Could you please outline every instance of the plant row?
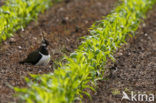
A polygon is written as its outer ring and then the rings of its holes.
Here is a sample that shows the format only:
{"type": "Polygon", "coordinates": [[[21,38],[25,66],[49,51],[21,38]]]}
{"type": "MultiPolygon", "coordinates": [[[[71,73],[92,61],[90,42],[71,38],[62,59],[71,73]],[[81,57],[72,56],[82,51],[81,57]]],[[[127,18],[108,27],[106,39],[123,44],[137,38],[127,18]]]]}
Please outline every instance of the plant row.
{"type": "MultiPolygon", "coordinates": [[[[36,19],[39,13],[44,11],[46,9],[51,5],[52,5],[52,0],[6,0],[4,5],[1,7],[0,8],[0,42],[6,40],[7,38],[12,36],[14,32],[15,32],[20,29],[22,29],[31,21],[36,19]]],[[[55,0],[53,1],[57,1],[59,0],[55,0]]]]}
{"type": "Polygon", "coordinates": [[[19,95],[19,97],[27,103],[71,103],[78,99],[80,99],[84,96],[81,94],[91,95],[87,91],[83,91],[87,88],[94,90],[93,85],[95,85],[96,81],[102,78],[103,74],[105,70],[104,66],[105,66],[108,58],[115,60],[113,54],[122,44],[126,42],[126,38],[130,35],[133,36],[143,18],[145,17],[146,13],[156,2],[156,0],[122,0],[120,4],[108,15],[102,20],[97,22],[93,24],[90,30],[90,36],[84,37],[84,40],[75,52],[69,56],[65,56],[66,63],[61,65],[52,73],[41,75],[31,75],[33,79],[26,78],[29,88],[15,88],[19,95]]]}

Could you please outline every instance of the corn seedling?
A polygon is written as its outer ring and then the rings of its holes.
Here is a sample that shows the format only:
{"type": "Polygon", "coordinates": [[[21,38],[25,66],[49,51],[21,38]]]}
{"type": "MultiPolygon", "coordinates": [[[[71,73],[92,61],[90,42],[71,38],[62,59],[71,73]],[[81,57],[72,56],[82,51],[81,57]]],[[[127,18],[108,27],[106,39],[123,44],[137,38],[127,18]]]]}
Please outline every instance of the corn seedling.
{"type": "Polygon", "coordinates": [[[91,35],[84,37],[84,40],[77,50],[68,57],[66,56],[67,63],[62,65],[56,69],[55,69],[54,73],[52,73],[41,75],[32,75],[32,79],[27,79],[27,81],[29,88],[14,88],[19,93],[19,97],[27,103],[72,103],[75,99],[80,99],[79,97],[83,98],[83,94],[90,96],[90,94],[83,90],[89,88],[93,90],[95,89],[90,84],[95,84],[97,79],[98,80],[103,76],[102,71],[105,72],[104,65],[106,65],[107,58],[111,58],[114,62],[115,60],[113,54],[122,44],[126,42],[126,38],[129,34],[134,35],[140,23],[145,16],[147,11],[152,8],[152,7],[156,2],[156,0],[122,0],[122,3],[113,10],[111,14],[107,15],[104,19],[92,25],[90,32],[91,35]]]}
{"type": "MultiPolygon", "coordinates": [[[[52,1],[50,0],[6,0],[5,3],[6,4],[1,7],[0,8],[0,42],[6,40],[7,38],[12,36],[14,32],[15,32],[20,29],[22,29],[23,30],[26,25],[31,21],[37,19],[38,14],[41,12],[42,12],[50,6],[52,5],[52,1]]],[[[52,0],[55,1],[61,1],[59,0],[52,0]]]]}

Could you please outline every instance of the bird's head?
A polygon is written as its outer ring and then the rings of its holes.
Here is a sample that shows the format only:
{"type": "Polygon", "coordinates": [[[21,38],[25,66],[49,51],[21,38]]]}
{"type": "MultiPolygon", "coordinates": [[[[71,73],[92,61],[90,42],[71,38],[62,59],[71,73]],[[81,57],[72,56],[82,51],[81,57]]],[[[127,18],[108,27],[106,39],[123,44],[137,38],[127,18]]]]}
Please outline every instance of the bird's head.
{"type": "Polygon", "coordinates": [[[47,47],[49,44],[49,42],[45,39],[44,40],[43,38],[42,43],[41,45],[44,47],[47,47]]]}

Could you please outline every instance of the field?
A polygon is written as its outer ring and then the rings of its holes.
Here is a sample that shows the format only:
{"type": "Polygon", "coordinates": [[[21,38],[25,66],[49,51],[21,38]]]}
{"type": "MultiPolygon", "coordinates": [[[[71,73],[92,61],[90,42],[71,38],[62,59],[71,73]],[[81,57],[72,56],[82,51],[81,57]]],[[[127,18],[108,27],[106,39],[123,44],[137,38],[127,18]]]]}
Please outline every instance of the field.
{"type": "MultiPolygon", "coordinates": [[[[18,101],[17,97],[14,97],[15,92],[10,86],[23,88],[28,86],[24,79],[25,77],[29,77],[29,74],[47,74],[53,72],[58,66],[58,62],[62,61],[63,56],[66,55],[68,56],[75,51],[84,39],[80,38],[85,36],[90,35],[89,29],[93,23],[102,19],[106,16],[121,3],[116,0],[66,0],[55,4],[44,12],[45,13],[40,13],[38,19],[29,23],[23,30],[19,30],[10,38],[4,41],[0,45],[0,103],[16,102],[18,101]],[[47,38],[50,43],[49,49],[51,56],[51,60],[48,66],[42,66],[20,65],[18,62],[26,57],[26,55],[40,46],[42,35],[40,34],[44,31],[46,33],[45,38],[47,38]]],[[[95,90],[91,91],[85,88],[87,92],[91,94],[92,100],[89,99],[86,92],[82,93],[85,98],[81,99],[83,103],[111,103],[115,102],[120,103],[122,96],[122,91],[144,91],[156,94],[156,55],[156,6],[154,6],[152,10],[151,10],[146,14],[147,18],[141,22],[139,28],[135,32],[136,36],[131,36],[131,34],[129,38],[126,38],[127,43],[121,46],[121,48],[116,50],[113,57],[117,60],[114,62],[109,58],[107,62],[102,68],[117,68],[117,72],[110,72],[109,69],[106,69],[102,80],[97,81],[96,86],[94,86],[95,90]]]]}
{"type": "MultiPolygon", "coordinates": [[[[129,40],[128,39],[128,43],[115,54],[115,58],[117,59],[116,63],[117,65],[118,71],[116,71],[110,79],[105,81],[98,81],[97,92],[92,94],[93,100],[91,101],[87,99],[84,100],[84,103],[115,103],[113,102],[120,103],[121,101],[122,96],[120,93],[122,93],[121,91],[125,90],[130,91],[142,91],[151,92],[155,94],[156,92],[156,42],[156,23],[155,25],[156,19],[156,6],[154,6],[152,10],[147,14],[147,18],[144,23],[140,26],[136,33],[136,37],[129,40]],[[119,93],[112,93],[116,91],[120,91],[121,92],[119,93]]],[[[111,64],[107,67],[111,67],[115,65],[111,64]]],[[[125,101],[124,101],[123,103],[129,103],[125,101]]],[[[145,102],[140,102],[143,103],[147,103],[145,102]]]]}

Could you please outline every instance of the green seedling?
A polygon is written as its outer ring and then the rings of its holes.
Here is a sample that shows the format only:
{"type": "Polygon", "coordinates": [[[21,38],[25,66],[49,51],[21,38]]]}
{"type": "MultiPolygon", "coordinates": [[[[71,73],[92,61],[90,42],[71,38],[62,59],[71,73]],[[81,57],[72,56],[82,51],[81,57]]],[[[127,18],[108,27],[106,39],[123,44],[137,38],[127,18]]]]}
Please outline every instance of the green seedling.
{"type": "MultiPolygon", "coordinates": [[[[109,58],[115,61],[113,55],[117,48],[118,48],[124,43],[126,43],[126,39],[129,34],[133,34],[134,35],[140,23],[145,16],[147,12],[156,2],[156,0],[122,0],[122,3],[113,10],[111,14],[107,15],[103,20],[99,21],[92,26],[90,32],[91,35],[83,38],[84,40],[77,50],[69,56],[66,56],[65,59],[67,62],[56,69],[55,69],[54,73],[44,74],[45,75],[32,76],[33,79],[37,78],[38,82],[30,80],[27,80],[29,88],[15,88],[15,91],[18,92],[20,99],[27,103],[70,103],[74,102],[74,100],[82,98],[84,93],[90,97],[90,94],[83,91],[87,88],[94,90],[90,84],[95,85],[97,80],[101,79],[102,75],[97,75],[106,70],[103,68],[106,64],[108,58],[109,58]]],[[[120,92],[116,90],[112,93],[117,94],[120,92]]],[[[22,0],[16,0],[19,2],[22,0]]],[[[41,8],[40,6],[36,8],[41,8]]],[[[34,9],[34,7],[30,9],[34,9]]],[[[4,25],[2,28],[4,29],[4,25]]],[[[32,0],[25,0],[30,1],[32,0]]],[[[29,21],[29,16],[28,19],[29,21]]]]}
{"type": "Polygon", "coordinates": [[[20,29],[22,29],[31,21],[37,19],[38,14],[48,8],[52,4],[51,0],[6,0],[4,5],[0,8],[0,42],[5,40],[10,37],[13,36],[13,33],[20,29]]]}
{"type": "Polygon", "coordinates": [[[112,94],[115,95],[119,95],[120,93],[121,92],[117,89],[113,89],[115,90],[112,90],[112,94]]]}

